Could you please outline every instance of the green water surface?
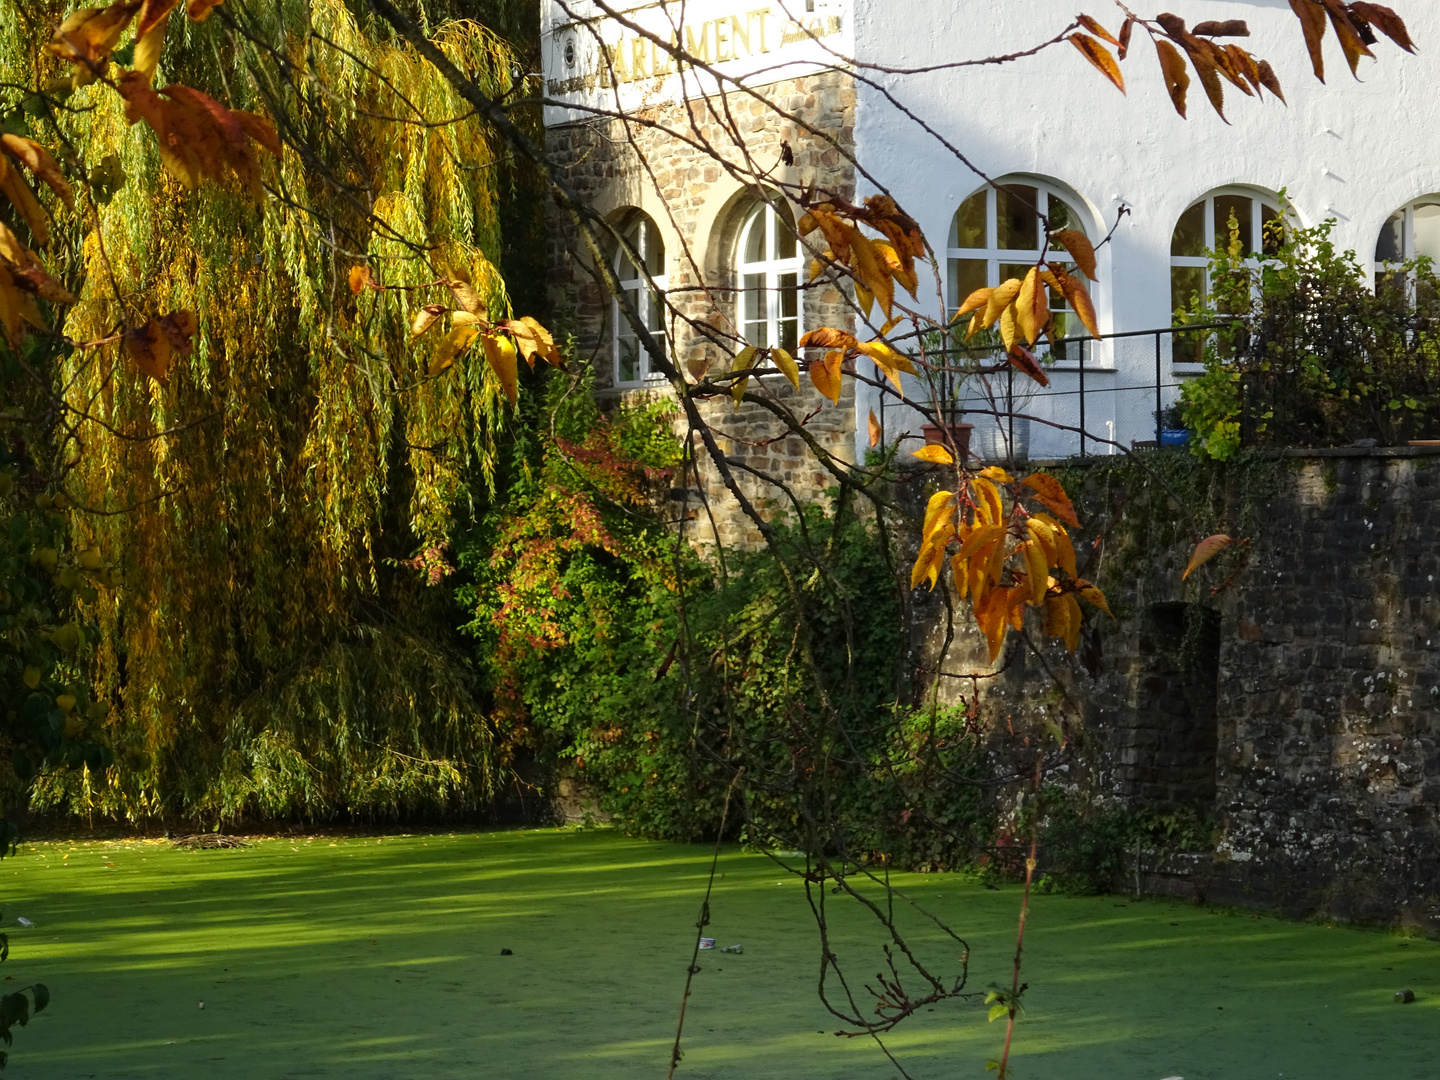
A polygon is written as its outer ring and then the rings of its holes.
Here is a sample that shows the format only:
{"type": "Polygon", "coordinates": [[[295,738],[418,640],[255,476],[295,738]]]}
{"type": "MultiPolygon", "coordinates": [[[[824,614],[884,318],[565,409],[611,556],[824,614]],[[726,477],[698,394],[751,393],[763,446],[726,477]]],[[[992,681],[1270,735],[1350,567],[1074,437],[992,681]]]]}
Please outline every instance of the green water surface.
{"type": "MultiPolygon", "coordinates": [[[[344,1077],[353,1080],[625,1080],[664,1077],[711,849],[637,841],[606,831],[532,831],[402,837],[269,839],[242,850],[184,851],[156,841],[33,844],[0,864],[0,900],[7,925],[23,914],[36,925],[11,929],[12,959],[1,968],[7,989],[43,979],[54,1003],[17,1037],[7,1080],[344,1077]]],[[[1426,941],[1157,901],[1040,896],[1035,902],[1026,946],[1027,1014],[1017,1031],[1014,1080],[1339,1080],[1440,1078],[1440,949],[1426,941]],[[1402,986],[1416,991],[1414,1005],[1391,1001],[1402,986]]],[[[761,856],[725,852],[708,935],[745,946],[744,955],[703,954],[688,1013],[680,1080],[808,1080],[896,1076],[871,1041],[841,1038],[817,1000],[818,944],[803,888],[761,856]]],[[[912,875],[902,884],[969,940],[972,988],[1009,979],[1019,893],[947,875],[912,875]]],[[[979,1003],[950,1002],[906,1021],[888,1043],[916,1080],[983,1077],[1004,1033],[979,1003]]],[[[858,989],[883,965],[880,929],[851,902],[831,909],[834,947],[858,989]]],[[[956,949],[915,920],[906,921],[920,951],[940,972],[956,970],[956,949]]]]}

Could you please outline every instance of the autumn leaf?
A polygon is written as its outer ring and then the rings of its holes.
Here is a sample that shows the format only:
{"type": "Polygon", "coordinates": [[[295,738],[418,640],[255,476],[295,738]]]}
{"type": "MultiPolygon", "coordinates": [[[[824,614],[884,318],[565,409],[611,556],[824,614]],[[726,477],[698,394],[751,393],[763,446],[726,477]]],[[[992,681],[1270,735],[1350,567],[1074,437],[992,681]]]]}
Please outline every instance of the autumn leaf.
{"type": "Polygon", "coordinates": [[[867,419],[867,423],[869,446],[873,448],[879,446],[882,440],[882,429],[873,409],[871,409],[867,419]]]}
{"type": "Polygon", "coordinates": [[[803,348],[811,347],[845,349],[852,348],[857,344],[857,338],[847,332],[828,327],[822,327],[808,332],[801,337],[798,343],[798,347],[803,348]]]}
{"type": "Polygon", "coordinates": [[[146,0],[135,25],[136,45],[133,61],[133,67],[144,74],[147,79],[153,79],[168,26],[168,18],[178,0],[146,0]]]}
{"type": "Polygon", "coordinates": [[[940,445],[930,444],[912,452],[912,456],[925,462],[941,465],[954,465],[954,459],[948,449],[940,445]]]}
{"type": "MultiPolygon", "coordinates": [[[[747,371],[753,367],[754,358],[757,352],[756,347],[747,345],[736,354],[731,364],[731,373],[747,371]]],[[[736,409],[740,404],[750,377],[748,374],[731,382],[730,390],[736,409]]]]}
{"type": "Polygon", "coordinates": [[[205,21],[213,8],[218,7],[225,0],[188,0],[187,11],[188,17],[197,22],[205,21]]]}
{"type": "Polygon", "coordinates": [[[69,207],[74,208],[74,198],[71,186],[60,171],[58,164],[44,147],[30,139],[8,133],[0,135],[0,149],[8,156],[26,166],[36,178],[43,182],[69,207]]]}
{"type": "Polygon", "coordinates": [[[497,333],[482,334],[481,343],[485,357],[499,380],[507,398],[513,407],[518,401],[518,378],[517,349],[510,337],[497,333]]]}
{"type": "Polygon", "coordinates": [[[1233,538],[1226,534],[1214,534],[1201,541],[1195,548],[1182,576],[1183,581],[1195,570],[1212,558],[1222,550],[1235,542],[1233,538]]]}
{"type": "Polygon", "coordinates": [[[1155,43],[1167,91],[1177,112],[1182,118],[1186,118],[1186,97],[1190,81],[1184,57],[1176,47],[1166,40],[1156,37],[1155,43]]]}
{"type": "Polygon", "coordinates": [[[1060,481],[1048,473],[1036,472],[1021,481],[1023,485],[1030,488],[1034,493],[1033,497],[1063,522],[1074,527],[1079,527],[1079,522],[1069,497],[1060,481]]]}
{"type": "MultiPolygon", "coordinates": [[[[442,305],[428,305],[417,311],[412,320],[411,329],[412,338],[424,334],[448,309],[442,305]]],[[[354,286],[352,281],[352,291],[354,286]]]]}
{"type": "Polygon", "coordinates": [[[1248,25],[1244,20],[1233,19],[1221,21],[1204,21],[1194,26],[1191,31],[1195,35],[1211,37],[1247,37],[1251,35],[1248,25]]]}
{"type": "Polygon", "coordinates": [[[1032,345],[1038,336],[1048,314],[1045,301],[1045,293],[1036,267],[1031,267],[1023,281],[1022,286],[1015,303],[1017,324],[1025,344],[1032,345]],[[1037,314],[1037,307],[1041,310],[1037,314]]]}
{"type": "Polygon", "coordinates": [[[771,358],[778,370],[780,370],[795,389],[799,390],[799,369],[797,363],[790,353],[783,349],[777,347],[771,349],[771,358]]]}
{"type": "Polygon", "coordinates": [[[474,340],[479,334],[479,330],[473,326],[454,326],[440,341],[428,370],[431,375],[436,375],[452,366],[455,360],[474,340]]]}
{"type": "Polygon", "coordinates": [[[986,308],[994,289],[986,287],[975,290],[967,296],[956,313],[956,319],[972,312],[986,308]]]}
{"type": "Polygon", "coordinates": [[[7,198],[30,229],[37,247],[43,247],[48,241],[48,226],[46,217],[34,194],[20,173],[6,157],[0,156],[0,193],[7,198]]]}
{"type": "Polygon", "coordinates": [[[349,272],[348,277],[349,288],[353,294],[358,296],[368,286],[373,286],[372,272],[369,266],[361,264],[352,267],[349,272]]]}
{"type": "Polygon", "coordinates": [[[193,350],[192,339],[199,329],[198,320],[194,313],[187,309],[181,309],[172,312],[155,321],[173,353],[188,357],[193,350]]]}
{"type": "Polygon", "coordinates": [[[1098,338],[1100,334],[1094,304],[1082,280],[1070,274],[1057,271],[1056,275],[1067,302],[1076,313],[1087,330],[1091,335],[1098,338]]]}
{"type": "Polygon", "coordinates": [[[268,118],[242,110],[231,110],[231,115],[248,137],[264,148],[277,158],[281,156],[282,148],[274,125],[268,118]]]}
{"type": "Polygon", "coordinates": [[[981,321],[982,328],[988,328],[994,324],[1011,305],[1018,295],[1023,283],[1020,279],[1010,278],[993,290],[987,302],[981,321]]]}
{"type": "Polygon", "coordinates": [[[1048,563],[1041,545],[1033,540],[1023,545],[1024,555],[1027,566],[1027,584],[1029,588],[1029,602],[1034,606],[1040,606],[1044,601],[1048,584],[1048,563]]]}
{"type": "Polygon", "coordinates": [[[1113,617],[1103,592],[1094,584],[1083,579],[1078,579],[1074,582],[1076,594],[1088,603],[1102,611],[1107,615],[1113,617]]]}
{"type": "Polygon", "coordinates": [[[1033,353],[1016,343],[1004,354],[1007,362],[1043,387],[1050,386],[1050,380],[1033,353]]]}
{"type": "Polygon", "coordinates": [[[1326,29],[1326,13],[1324,7],[1316,0],[1290,0],[1290,6],[1301,23],[1306,46],[1316,78],[1324,83],[1323,41],[1326,29]]]}
{"type": "Polygon", "coordinates": [[[45,323],[32,295],[20,287],[8,268],[0,263],[0,324],[4,327],[7,339],[12,347],[18,347],[25,334],[24,325],[28,324],[38,329],[46,329],[45,323]]]}
{"type": "MultiPolygon", "coordinates": [[[[518,350],[533,371],[536,356],[540,356],[553,366],[558,367],[563,366],[563,360],[549,332],[536,320],[530,316],[525,316],[518,320],[507,320],[500,324],[513,335],[518,350]]],[[[456,314],[470,316],[468,312],[456,314]]]]}
{"type": "Polygon", "coordinates": [[[166,381],[171,357],[171,347],[169,339],[156,319],[151,319],[140,328],[125,331],[122,341],[125,351],[145,375],[162,384],[166,381]]]}
{"type": "Polygon", "coordinates": [[[1085,14],[1081,14],[1076,17],[1078,23],[1093,34],[1113,45],[1121,45],[1119,41],[1113,36],[1094,18],[1085,14]]]}
{"type": "Polygon", "coordinates": [[[1124,94],[1125,90],[1123,76],[1117,62],[1111,52],[1095,38],[1085,34],[1075,33],[1070,35],[1069,39],[1087,60],[1124,94]]]}
{"type": "Polygon", "coordinates": [[[823,361],[813,361],[809,364],[808,369],[812,383],[821,394],[838,405],[842,388],[841,369],[844,354],[837,350],[827,354],[823,361]]]}
{"type": "Polygon", "coordinates": [[[1360,0],[1356,0],[1348,5],[1350,14],[1363,20],[1375,29],[1383,33],[1404,50],[1411,53],[1416,51],[1405,24],[1399,15],[1392,9],[1386,6],[1360,0]]]}
{"type": "Polygon", "coordinates": [[[66,18],[55,31],[47,47],[52,54],[73,64],[76,87],[92,82],[97,73],[102,73],[122,35],[141,6],[141,0],[118,0],[105,8],[81,8],[66,18]]]}
{"type": "Polygon", "coordinates": [[[1118,57],[1122,62],[1127,57],[1129,49],[1135,22],[1135,18],[1127,18],[1122,25],[1118,42],[1118,57]]]}
{"type": "Polygon", "coordinates": [[[1084,232],[1072,229],[1064,229],[1053,233],[1051,238],[1062,245],[1074,259],[1080,270],[1092,281],[1098,281],[1096,270],[1097,262],[1094,246],[1084,232]]]}
{"type": "Polygon", "coordinates": [[[1361,56],[1368,56],[1373,58],[1373,54],[1364,41],[1345,7],[1332,0],[1327,0],[1325,6],[1336,35],[1353,76],[1358,79],[1358,64],[1361,56]]]}

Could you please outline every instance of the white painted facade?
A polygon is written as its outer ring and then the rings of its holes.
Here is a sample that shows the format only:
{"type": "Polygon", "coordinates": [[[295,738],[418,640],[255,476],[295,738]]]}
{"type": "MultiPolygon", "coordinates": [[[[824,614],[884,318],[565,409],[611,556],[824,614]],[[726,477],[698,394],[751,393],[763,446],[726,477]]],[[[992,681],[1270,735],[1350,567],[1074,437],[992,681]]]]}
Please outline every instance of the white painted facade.
{"type": "MultiPolygon", "coordinates": [[[[1217,189],[1238,188],[1271,202],[1283,187],[1300,223],[1335,220],[1334,239],[1370,268],[1380,232],[1392,214],[1417,199],[1440,191],[1440,148],[1429,140],[1440,124],[1440,9],[1430,3],[1395,0],[1420,52],[1410,56],[1383,37],[1353,80],[1333,37],[1326,41],[1327,84],[1316,81],[1288,0],[1169,0],[1175,12],[1189,21],[1245,19],[1253,33],[1243,46],[1273,64],[1289,102],[1250,99],[1226,84],[1227,124],[1212,112],[1197,79],[1191,83],[1188,121],[1177,116],[1166,96],[1153,46],[1138,32],[1123,68],[1129,93],[1121,95],[1065,41],[1033,57],[1002,65],[890,74],[868,66],[918,69],[1025,49],[1067,27],[1078,8],[1073,0],[1029,0],[1021,5],[939,0],[692,0],[639,6],[630,18],[651,28],[725,22],[733,16],[748,19],[748,53],[739,56],[730,22],[731,51],[712,37],[724,71],[758,85],[785,74],[836,66],[850,56],[877,86],[857,85],[855,150],[862,172],[860,197],[883,185],[920,224],[945,266],[946,239],[958,208],[983,182],[937,139],[885,98],[883,88],[983,172],[996,179],[1041,180],[1067,196],[1094,240],[1108,232],[1122,203],[1131,210],[1101,252],[1094,292],[1102,334],[1153,329],[1171,325],[1171,240],[1186,208],[1217,189]],[[792,31],[797,23],[820,35],[818,41],[792,31]],[[766,48],[755,45],[763,23],[766,48]]],[[[643,56],[620,87],[582,86],[597,61],[593,40],[552,0],[546,0],[545,71],[552,98],[568,91],[570,101],[630,109],[693,97],[711,90],[694,79],[646,72],[643,56]]],[[[1087,388],[1155,382],[1154,340],[1147,349],[1131,343],[1087,353],[1087,388]]],[[[1124,441],[1154,436],[1153,388],[1148,396],[1095,398],[1086,429],[1124,441]]],[[[1036,428],[1032,455],[1047,456],[1075,450],[1036,428]]],[[[1106,4],[1078,5],[1117,31],[1119,11],[1106,4]]],[[[1076,377],[1061,363],[1053,387],[1063,397],[1074,392],[1076,377]]],[[[1168,384],[1194,369],[1171,364],[1166,346],[1161,381],[1168,384]]],[[[601,36],[609,43],[634,35],[620,25],[601,23],[601,36]]],[[[552,107],[547,123],[571,123],[582,114],[552,107]]],[[[872,402],[861,393],[856,408],[862,417],[872,402]]],[[[1035,410],[1069,408],[1060,398],[1035,410]]]]}

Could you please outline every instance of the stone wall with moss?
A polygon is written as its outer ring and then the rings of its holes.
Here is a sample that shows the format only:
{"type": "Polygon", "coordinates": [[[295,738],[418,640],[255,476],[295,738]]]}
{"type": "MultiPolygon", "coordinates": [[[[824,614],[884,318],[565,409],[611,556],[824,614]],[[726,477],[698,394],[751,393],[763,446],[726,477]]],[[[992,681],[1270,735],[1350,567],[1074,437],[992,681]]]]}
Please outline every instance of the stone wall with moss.
{"type": "Polygon", "coordinates": [[[1162,884],[1182,893],[1370,922],[1405,924],[1440,934],[1440,509],[1440,456],[1429,448],[1292,452],[1209,464],[1180,451],[1149,452],[1133,460],[1102,458],[1058,465],[1085,527],[1077,541],[1082,572],[1104,588],[1116,618],[1093,614],[1080,651],[1072,657],[1027,627],[992,667],[972,626],[957,617],[956,639],[942,667],[938,662],[945,618],[940,597],[916,593],[915,661],[951,700],[979,695],[994,723],[1035,739],[1058,723],[1071,747],[1060,772],[1081,796],[1159,810],[1193,807],[1215,823],[1214,850],[1162,884]],[[1195,539],[1219,531],[1243,539],[1186,581],[1180,576],[1195,539]]]}

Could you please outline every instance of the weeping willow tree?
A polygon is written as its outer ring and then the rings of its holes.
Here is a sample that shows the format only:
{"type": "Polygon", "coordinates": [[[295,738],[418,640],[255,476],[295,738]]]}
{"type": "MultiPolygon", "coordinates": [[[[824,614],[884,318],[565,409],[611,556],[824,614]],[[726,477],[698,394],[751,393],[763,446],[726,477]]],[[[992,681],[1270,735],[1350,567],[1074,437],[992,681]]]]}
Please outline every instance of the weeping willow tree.
{"type": "MultiPolygon", "coordinates": [[[[100,632],[89,664],[116,765],[100,775],[82,767],[49,775],[36,789],[38,803],[135,818],[179,814],[210,819],[456,808],[488,800],[500,766],[473,682],[442,629],[456,622],[415,568],[442,575],[450,520],[492,476],[506,398],[484,362],[462,356],[442,365],[413,344],[407,309],[460,293],[492,319],[510,314],[500,273],[500,144],[433,67],[340,0],[231,3],[217,19],[171,19],[154,84],[181,83],[272,119],[284,149],[265,163],[263,195],[235,183],[188,186],[166,165],[154,130],[133,120],[115,89],[97,81],[30,113],[50,128],[88,180],[72,214],[58,206],[52,256],[79,299],[70,309],[55,383],[68,411],[59,439],[76,548],[97,551],[110,573],[89,607],[100,632]],[[195,336],[145,366],[113,339],[165,311],[193,312],[195,336]]],[[[492,95],[503,98],[517,69],[506,44],[474,21],[431,22],[430,40],[492,95]]],[[[65,13],[61,5],[0,0],[0,23],[23,27],[4,57],[8,83],[43,87],[67,72],[36,47],[65,13]]]]}

